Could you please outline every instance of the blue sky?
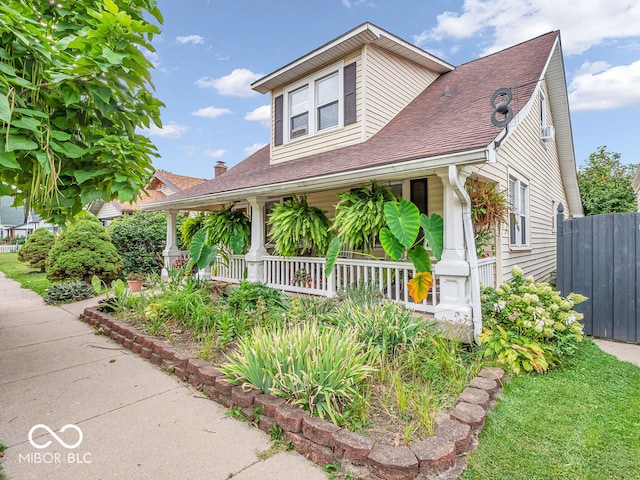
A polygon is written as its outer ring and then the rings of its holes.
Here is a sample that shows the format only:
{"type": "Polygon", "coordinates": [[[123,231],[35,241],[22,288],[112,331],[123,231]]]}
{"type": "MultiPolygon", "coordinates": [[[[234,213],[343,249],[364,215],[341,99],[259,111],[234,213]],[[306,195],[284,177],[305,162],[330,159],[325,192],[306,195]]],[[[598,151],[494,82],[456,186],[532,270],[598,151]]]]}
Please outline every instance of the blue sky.
{"type": "Polygon", "coordinates": [[[640,2],[636,0],[552,0],[268,0],[157,0],[165,19],[162,34],[154,39],[155,52],[148,55],[156,67],[153,73],[156,96],[167,105],[162,111],[163,128],[146,130],[162,156],[154,161],[155,167],[179,174],[212,179],[214,165],[219,159],[232,166],[269,141],[268,112],[269,97],[250,90],[250,83],[337,37],[365,21],[369,21],[455,65],[461,64],[552,30],[560,29],[569,91],[576,160],[580,166],[600,144],[620,153],[624,163],[640,163],[640,2]]]}

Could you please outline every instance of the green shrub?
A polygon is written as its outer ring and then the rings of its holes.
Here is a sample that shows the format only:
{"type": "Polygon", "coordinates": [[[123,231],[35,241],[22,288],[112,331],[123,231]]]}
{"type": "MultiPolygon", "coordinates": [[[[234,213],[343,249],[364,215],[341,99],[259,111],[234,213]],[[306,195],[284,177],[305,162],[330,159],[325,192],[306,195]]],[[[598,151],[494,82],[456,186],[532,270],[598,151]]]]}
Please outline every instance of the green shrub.
{"type": "Polygon", "coordinates": [[[362,303],[348,298],[328,317],[329,321],[343,330],[354,329],[357,333],[359,339],[364,343],[376,346],[383,352],[390,356],[396,356],[399,352],[411,348],[415,343],[420,341],[421,337],[430,324],[420,317],[414,317],[411,311],[398,304],[390,302],[380,302],[362,303]]]}
{"type": "Polygon", "coordinates": [[[78,301],[94,297],[95,293],[94,288],[89,284],[83,281],[72,281],[53,285],[47,289],[47,294],[44,298],[45,302],[49,304],[60,304],[78,301]]]}
{"type": "Polygon", "coordinates": [[[273,308],[283,310],[287,310],[287,301],[283,294],[279,291],[271,288],[260,282],[256,282],[242,281],[239,287],[230,292],[227,299],[227,302],[230,309],[237,313],[249,310],[255,310],[259,300],[261,298],[267,308],[273,308]]]}
{"type": "Polygon", "coordinates": [[[123,266],[119,255],[111,242],[107,233],[102,225],[90,220],[81,220],[69,228],[58,238],[50,251],[46,264],[47,277],[50,281],[81,280],[90,282],[94,275],[98,276],[101,280],[108,283],[119,276],[123,266]]]}
{"type": "Polygon", "coordinates": [[[535,283],[533,277],[523,278],[522,269],[514,266],[513,279],[495,289],[489,288],[484,289],[482,295],[482,312],[485,326],[479,340],[485,345],[485,356],[501,365],[505,365],[514,373],[534,371],[542,372],[560,363],[564,357],[573,354],[584,337],[582,324],[578,321],[584,316],[572,310],[573,306],[586,300],[584,296],[572,293],[564,298],[547,283],[535,283]]]}
{"type": "Polygon", "coordinates": [[[137,211],[130,215],[124,215],[115,219],[109,227],[109,235],[112,242],[121,256],[124,267],[124,274],[135,273],[159,273],[163,266],[162,252],[166,244],[166,215],[162,212],[143,212],[137,211]]]}
{"type": "Polygon", "coordinates": [[[45,228],[37,228],[34,232],[27,240],[18,253],[18,258],[21,262],[28,263],[32,268],[40,270],[40,272],[45,272],[46,260],[51,249],[54,244],[56,238],[55,235],[45,228]]]}
{"type": "Polygon", "coordinates": [[[362,404],[361,399],[369,378],[374,371],[372,352],[359,342],[352,332],[327,327],[321,328],[316,322],[294,325],[277,325],[267,329],[256,327],[251,334],[239,339],[237,353],[219,368],[236,384],[249,383],[263,392],[289,399],[302,406],[312,414],[322,417],[329,416],[333,422],[340,424],[345,414],[356,404],[362,404]]]}

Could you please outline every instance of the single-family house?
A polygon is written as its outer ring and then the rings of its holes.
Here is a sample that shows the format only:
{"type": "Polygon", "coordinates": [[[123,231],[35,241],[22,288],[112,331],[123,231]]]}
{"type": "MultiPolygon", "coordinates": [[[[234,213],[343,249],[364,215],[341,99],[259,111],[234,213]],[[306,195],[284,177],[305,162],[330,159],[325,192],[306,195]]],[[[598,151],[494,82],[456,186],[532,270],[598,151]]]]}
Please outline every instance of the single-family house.
{"type": "Polygon", "coordinates": [[[174,174],[166,171],[156,170],[148,185],[135,202],[126,202],[122,203],[116,200],[108,202],[98,201],[89,206],[89,211],[98,217],[103,225],[107,227],[116,218],[140,209],[144,205],[156,202],[174,194],[188,189],[194,186],[202,184],[206,180],[199,178],[174,174]]]}
{"type": "Polygon", "coordinates": [[[477,334],[480,327],[480,283],[493,284],[509,278],[514,264],[541,280],[549,277],[555,268],[556,242],[555,222],[556,207],[562,202],[567,216],[582,216],[576,171],[564,67],[559,32],[555,31],[457,67],[370,23],[365,23],[252,83],[253,90],[270,96],[271,112],[270,143],[217,178],[142,207],[168,212],[167,263],[180,254],[176,246],[175,221],[178,210],[210,210],[232,203],[248,211],[251,219],[251,243],[248,253],[214,269],[212,277],[237,282],[244,276],[289,291],[330,295],[337,289],[358,281],[373,281],[391,298],[441,319],[472,323],[477,334]],[[444,217],[444,253],[435,267],[435,282],[426,301],[414,304],[401,280],[413,275],[411,263],[340,257],[331,275],[325,275],[324,258],[270,256],[265,235],[271,205],[293,194],[306,195],[308,203],[323,209],[331,218],[339,193],[374,181],[388,185],[427,214],[438,213],[444,217]],[[507,224],[497,235],[494,257],[477,259],[465,182],[471,176],[496,183],[509,195],[510,213],[507,224]],[[319,281],[301,286],[292,279],[292,273],[303,268],[319,281]]]}
{"type": "Polygon", "coordinates": [[[32,210],[28,210],[25,205],[14,205],[14,198],[9,196],[0,197],[0,239],[10,242],[17,237],[27,237],[33,233],[37,228],[46,228],[55,233],[58,228],[54,225],[48,223],[32,210]]]}

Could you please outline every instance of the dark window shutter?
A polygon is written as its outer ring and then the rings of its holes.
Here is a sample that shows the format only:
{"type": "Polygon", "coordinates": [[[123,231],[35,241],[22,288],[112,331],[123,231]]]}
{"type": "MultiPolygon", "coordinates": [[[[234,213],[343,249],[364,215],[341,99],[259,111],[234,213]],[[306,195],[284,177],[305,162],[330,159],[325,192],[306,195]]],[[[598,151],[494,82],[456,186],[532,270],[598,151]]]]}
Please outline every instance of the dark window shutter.
{"type": "Polygon", "coordinates": [[[283,94],[274,99],[274,145],[283,145],[283,94]]]}
{"type": "Polygon", "coordinates": [[[356,63],[354,62],[344,67],[344,124],[347,125],[356,122],[356,63]]]}

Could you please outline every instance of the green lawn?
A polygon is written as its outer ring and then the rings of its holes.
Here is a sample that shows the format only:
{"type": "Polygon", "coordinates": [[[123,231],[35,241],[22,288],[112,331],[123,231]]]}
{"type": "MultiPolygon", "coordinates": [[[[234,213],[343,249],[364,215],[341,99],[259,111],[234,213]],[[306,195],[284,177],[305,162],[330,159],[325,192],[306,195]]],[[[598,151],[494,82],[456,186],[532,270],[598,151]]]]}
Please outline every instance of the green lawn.
{"type": "Polygon", "coordinates": [[[23,287],[34,291],[42,296],[46,295],[46,289],[52,285],[46,278],[45,274],[33,271],[28,264],[20,262],[17,258],[17,253],[0,253],[0,270],[6,275],[22,284],[23,287]]]}
{"type": "Polygon", "coordinates": [[[504,398],[488,416],[486,425],[480,436],[479,449],[469,456],[469,467],[461,478],[468,480],[623,480],[640,479],[640,368],[602,352],[591,340],[584,340],[576,356],[564,367],[543,375],[537,374],[518,377],[505,387],[504,398]]]}

